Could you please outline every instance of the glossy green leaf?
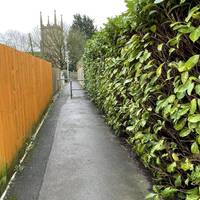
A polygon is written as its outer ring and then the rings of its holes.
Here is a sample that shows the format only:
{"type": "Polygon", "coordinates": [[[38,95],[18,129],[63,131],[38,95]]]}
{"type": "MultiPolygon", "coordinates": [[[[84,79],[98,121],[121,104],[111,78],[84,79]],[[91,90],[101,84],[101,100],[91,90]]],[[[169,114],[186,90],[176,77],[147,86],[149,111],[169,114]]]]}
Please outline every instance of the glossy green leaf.
{"type": "Polygon", "coordinates": [[[154,199],[155,195],[156,196],[158,195],[154,193],[148,193],[150,194],[146,195],[145,199],[147,200],[152,199],[154,199]]]}
{"type": "MultiPolygon", "coordinates": [[[[178,33],[175,37],[170,39],[168,42],[169,45],[171,46],[175,46],[176,45],[177,47],[181,39],[182,34],[178,33]]],[[[170,50],[171,53],[176,49],[172,48],[172,50],[170,50]],[[174,50],[173,51],[173,49],[174,49],[174,50]]]]}
{"type": "Polygon", "coordinates": [[[196,64],[197,66],[197,64],[199,60],[199,55],[195,55],[191,57],[190,57],[188,61],[185,63],[185,67],[187,71],[191,70],[196,64]]]}
{"type": "Polygon", "coordinates": [[[189,73],[188,72],[185,72],[181,73],[181,80],[183,84],[185,84],[189,77],[189,73]]]}
{"type": "Polygon", "coordinates": [[[157,69],[156,72],[157,77],[161,77],[160,76],[162,72],[162,68],[164,64],[163,62],[157,69]]]}
{"type": "Polygon", "coordinates": [[[190,103],[190,114],[194,114],[196,111],[197,107],[197,103],[196,99],[193,99],[190,103]]]}
{"type": "Polygon", "coordinates": [[[184,137],[188,136],[191,132],[191,130],[187,128],[183,129],[180,133],[180,137],[184,137]]]}
{"type": "Polygon", "coordinates": [[[130,132],[131,132],[136,128],[134,126],[130,126],[125,129],[130,132]]]}
{"type": "Polygon", "coordinates": [[[175,182],[175,186],[181,186],[182,182],[181,175],[177,175],[175,182]]]}
{"type": "Polygon", "coordinates": [[[191,146],[191,152],[194,154],[199,154],[200,153],[198,145],[195,141],[191,146]]]}
{"type": "Polygon", "coordinates": [[[169,103],[173,103],[175,100],[176,96],[174,95],[170,95],[167,99],[168,104],[169,103]]]}
{"type": "Polygon", "coordinates": [[[198,127],[195,129],[196,133],[200,135],[200,128],[198,127]]]}
{"type": "Polygon", "coordinates": [[[194,19],[200,19],[200,12],[197,12],[193,14],[192,17],[194,19]]]}
{"type": "Polygon", "coordinates": [[[175,171],[176,166],[176,162],[175,162],[171,163],[171,164],[167,166],[167,172],[171,173],[175,171]]]}
{"type": "Polygon", "coordinates": [[[195,90],[196,94],[198,94],[200,97],[200,84],[199,84],[195,86],[195,90]]]}
{"type": "Polygon", "coordinates": [[[170,55],[177,49],[173,48],[170,48],[169,51],[169,55],[170,55]]]}
{"type": "Polygon", "coordinates": [[[194,115],[189,115],[188,120],[189,122],[196,123],[200,121],[200,114],[192,114],[194,115]]]}
{"type": "Polygon", "coordinates": [[[154,34],[156,32],[157,28],[157,27],[158,26],[154,25],[150,27],[150,29],[154,34]]]}
{"type": "Polygon", "coordinates": [[[178,71],[181,72],[187,71],[187,69],[184,62],[183,61],[179,61],[177,67],[178,71]]]}
{"type": "Polygon", "coordinates": [[[188,95],[192,95],[191,94],[194,88],[194,83],[190,81],[188,86],[187,91],[188,95]]]}
{"type": "Polygon", "coordinates": [[[195,27],[190,27],[182,25],[184,26],[182,28],[181,26],[178,30],[178,32],[185,34],[190,33],[195,30],[195,27]]]}
{"type": "Polygon", "coordinates": [[[157,4],[161,3],[165,0],[155,0],[154,3],[157,4]]]}
{"type": "Polygon", "coordinates": [[[200,25],[198,28],[194,28],[196,29],[192,31],[189,37],[190,37],[190,39],[194,42],[195,42],[199,39],[200,35],[200,25]]]}
{"type": "Polygon", "coordinates": [[[199,195],[197,194],[190,194],[186,196],[186,200],[199,200],[199,195]]]}
{"type": "Polygon", "coordinates": [[[185,171],[192,170],[194,169],[194,165],[190,162],[188,158],[184,161],[186,162],[182,162],[181,165],[181,169],[185,171]]]}
{"type": "Polygon", "coordinates": [[[185,118],[177,122],[175,126],[173,127],[178,131],[179,131],[183,129],[187,121],[187,119],[185,118]]]}
{"type": "Polygon", "coordinates": [[[197,142],[200,146],[200,136],[197,136],[197,142]]]}
{"type": "Polygon", "coordinates": [[[157,48],[158,51],[162,51],[163,47],[164,44],[162,43],[158,45],[157,48]]]}
{"type": "Polygon", "coordinates": [[[176,188],[168,187],[164,189],[161,193],[161,195],[165,198],[169,198],[173,197],[173,196],[177,191],[177,189],[176,188]]]}
{"type": "Polygon", "coordinates": [[[180,0],[180,4],[182,4],[187,0],[180,0]]]}
{"type": "Polygon", "coordinates": [[[194,13],[198,11],[200,8],[199,6],[197,6],[193,7],[189,12],[188,15],[185,20],[186,22],[190,22],[189,21],[194,13]]]}

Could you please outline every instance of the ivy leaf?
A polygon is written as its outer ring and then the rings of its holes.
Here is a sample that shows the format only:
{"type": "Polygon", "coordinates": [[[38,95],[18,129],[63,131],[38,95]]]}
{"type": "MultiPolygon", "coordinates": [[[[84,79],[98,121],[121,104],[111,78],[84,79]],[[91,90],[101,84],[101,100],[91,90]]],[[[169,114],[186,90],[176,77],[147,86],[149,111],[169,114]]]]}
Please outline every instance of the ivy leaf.
{"type": "Polygon", "coordinates": [[[193,43],[197,41],[199,39],[200,35],[200,25],[199,27],[192,31],[190,35],[191,36],[189,36],[193,43]]]}
{"type": "Polygon", "coordinates": [[[195,141],[191,146],[191,152],[194,154],[199,154],[200,153],[198,145],[195,141]]]}
{"type": "Polygon", "coordinates": [[[194,115],[190,115],[188,118],[188,121],[194,123],[196,123],[200,121],[200,114],[192,114],[194,115]]]}

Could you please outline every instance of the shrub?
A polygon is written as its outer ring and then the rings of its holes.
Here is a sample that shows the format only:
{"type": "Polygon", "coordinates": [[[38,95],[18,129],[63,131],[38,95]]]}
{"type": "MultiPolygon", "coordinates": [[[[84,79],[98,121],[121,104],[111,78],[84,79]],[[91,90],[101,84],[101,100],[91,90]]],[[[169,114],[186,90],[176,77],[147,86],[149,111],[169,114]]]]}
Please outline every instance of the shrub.
{"type": "Polygon", "coordinates": [[[200,64],[199,60],[200,42],[200,7],[199,0],[170,0],[166,1],[160,0],[126,0],[127,6],[127,12],[109,21],[102,30],[95,34],[87,44],[84,55],[85,85],[92,99],[105,114],[107,122],[115,131],[118,135],[122,134],[127,136],[127,140],[133,146],[133,151],[137,153],[146,167],[152,172],[154,181],[153,191],[147,198],[156,200],[161,199],[179,199],[196,200],[200,199],[200,112],[200,64]]]}

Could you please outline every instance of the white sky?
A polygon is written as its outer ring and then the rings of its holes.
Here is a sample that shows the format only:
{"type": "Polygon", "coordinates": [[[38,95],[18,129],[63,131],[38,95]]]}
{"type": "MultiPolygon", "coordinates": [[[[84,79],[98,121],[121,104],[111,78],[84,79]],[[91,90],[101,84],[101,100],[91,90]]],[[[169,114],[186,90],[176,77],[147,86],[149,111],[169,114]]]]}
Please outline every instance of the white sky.
{"type": "Polygon", "coordinates": [[[125,5],[124,0],[0,0],[0,34],[8,30],[17,30],[23,32],[31,32],[33,28],[39,25],[39,19],[40,11],[42,11],[43,17],[43,22],[47,23],[47,16],[50,15],[50,21],[53,22],[54,8],[57,12],[57,18],[60,18],[60,15],[63,14],[63,19],[66,24],[71,24],[73,18],[73,14],[79,13],[88,15],[90,17],[95,20],[95,24],[99,27],[106,22],[107,17],[115,16],[126,10],[126,6],[125,5]]]}

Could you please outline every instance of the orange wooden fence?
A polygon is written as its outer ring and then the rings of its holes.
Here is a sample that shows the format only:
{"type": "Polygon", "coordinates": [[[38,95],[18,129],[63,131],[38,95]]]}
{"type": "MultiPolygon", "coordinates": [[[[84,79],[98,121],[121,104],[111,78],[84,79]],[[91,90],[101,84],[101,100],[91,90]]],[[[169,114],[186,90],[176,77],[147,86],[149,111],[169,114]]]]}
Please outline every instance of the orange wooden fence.
{"type": "Polygon", "coordinates": [[[3,169],[8,169],[12,164],[25,142],[31,135],[35,126],[39,121],[43,113],[47,107],[52,97],[52,71],[51,64],[43,60],[26,53],[21,52],[3,45],[0,45],[0,178],[3,174],[2,173],[3,169]]]}

